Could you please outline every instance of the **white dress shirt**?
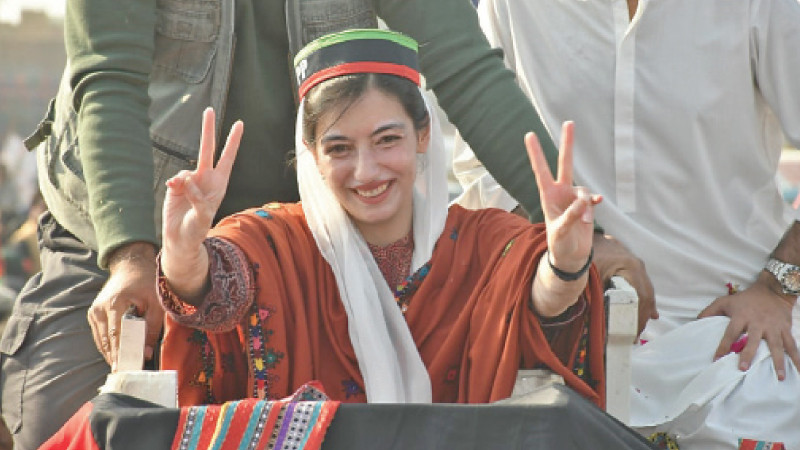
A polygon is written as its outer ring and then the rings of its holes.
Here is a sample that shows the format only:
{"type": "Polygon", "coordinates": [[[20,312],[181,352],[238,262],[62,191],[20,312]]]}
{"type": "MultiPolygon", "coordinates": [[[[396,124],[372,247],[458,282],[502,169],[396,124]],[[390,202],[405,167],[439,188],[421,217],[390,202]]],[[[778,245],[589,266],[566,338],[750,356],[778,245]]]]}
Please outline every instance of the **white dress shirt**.
{"type": "MultiPolygon", "coordinates": [[[[690,321],[715,298],[728,294],[727,283],[745,288],[754,281],[786,229],[799,216],[782,198],[775,180],[784,132],[793,145],[800,147],[800,3],[796,0],[640,0],[636,14],[630,21],[626,0],[482,0],[479,9],[481,24],[491,43],[504,49],[507,65],[517,73],[519,83],[535,104],[553,138],[558,141],[563,120],[576,121],[574,153],[575,181],[606,198],[596,211],[596,221],[644,261],[656,291],[660,320],[650,322],[643,337],[651,338],[690,321]]],[[[467,190],[461,200],[468,207],[495,206],[510,209],[516,204],[481,167],[469,149],[462,145],[454,154],[454,170],[467,190]]]]}

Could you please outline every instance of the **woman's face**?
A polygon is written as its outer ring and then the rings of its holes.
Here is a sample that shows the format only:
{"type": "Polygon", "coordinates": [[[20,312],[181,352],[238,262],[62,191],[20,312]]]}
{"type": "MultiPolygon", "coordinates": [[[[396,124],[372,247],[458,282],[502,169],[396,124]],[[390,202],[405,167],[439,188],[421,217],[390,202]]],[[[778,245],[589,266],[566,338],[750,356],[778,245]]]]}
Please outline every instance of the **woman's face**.
{"type": "Polygon", "coordinates": [[[385,245],[405,236],[411,228],[413,205],[413,188],[417,169],[416,154],[426,152],[428,140],[428,129],[418,132],[414,128],[412,120],[398,100],[393,96],[371,87],[342,113],[338,107],[323,115],[317,125],[315,155],[318,168],[336,197],[367,241],[373,244],[385,245]]]}

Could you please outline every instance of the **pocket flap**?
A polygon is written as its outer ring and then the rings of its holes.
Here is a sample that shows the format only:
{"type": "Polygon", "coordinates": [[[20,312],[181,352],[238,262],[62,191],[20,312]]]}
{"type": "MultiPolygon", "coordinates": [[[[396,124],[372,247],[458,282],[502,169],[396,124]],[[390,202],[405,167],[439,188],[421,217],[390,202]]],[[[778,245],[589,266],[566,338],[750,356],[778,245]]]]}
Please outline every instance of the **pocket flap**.
{"type": "Polygon", "coordinates": [[[33,320],[33,316],[12,315],[7,323],[3,332],[2,341],[0,341],[0,352],[10,356],[14,355],[19,349],[24,341],[30,326],[33,320]]]}

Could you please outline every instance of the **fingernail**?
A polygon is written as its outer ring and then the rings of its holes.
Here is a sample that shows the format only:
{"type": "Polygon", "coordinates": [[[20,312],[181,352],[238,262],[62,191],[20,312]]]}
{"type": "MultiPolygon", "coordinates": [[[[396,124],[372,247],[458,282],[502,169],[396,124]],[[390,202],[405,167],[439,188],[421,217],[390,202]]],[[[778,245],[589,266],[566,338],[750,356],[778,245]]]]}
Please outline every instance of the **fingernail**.
{"type": "Polygon", "coordinates": [[[146,359],[151,359],[153,355],[154,349],[153,351],[153,347],[147,346],[145,349],[144,354],[146,359]]]}
{"type": "Polygon", "coordinates": [[[739,365],[739,369],[742,371],[744,371],[748,370],[749,366],[749,363],[745,362],[741,362],[739,365]]]}
{"type": "Polygon", "coordinates": [[[778,370],[777,372],[777,376],[779,381],[783,381],[785,378],[785,371],[783,370],[778,370]]]}

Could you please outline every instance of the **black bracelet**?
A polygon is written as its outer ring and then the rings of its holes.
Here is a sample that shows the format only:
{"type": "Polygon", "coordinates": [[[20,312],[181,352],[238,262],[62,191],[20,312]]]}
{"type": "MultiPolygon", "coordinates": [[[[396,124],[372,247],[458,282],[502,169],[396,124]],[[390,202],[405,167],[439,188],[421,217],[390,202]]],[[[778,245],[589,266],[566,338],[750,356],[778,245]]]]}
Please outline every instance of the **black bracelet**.
{"type": "Polygon", "coordinates": [[[591,264],[593,257],[593,248],[592,248],[586,263],[579,271],[575,272],[567,272],[557,268],[550,260],[550,254],[548,249],[546,257],[547,261],[550,267],[556,276],[560,279],[567,282],[576,280],[583,276],[589,268],[591,264]]]}

